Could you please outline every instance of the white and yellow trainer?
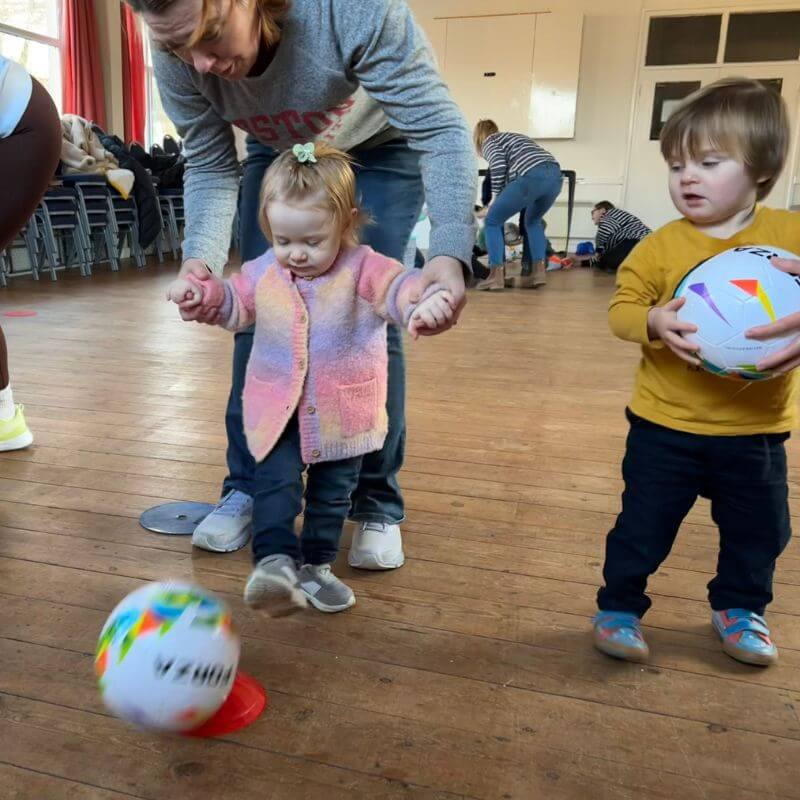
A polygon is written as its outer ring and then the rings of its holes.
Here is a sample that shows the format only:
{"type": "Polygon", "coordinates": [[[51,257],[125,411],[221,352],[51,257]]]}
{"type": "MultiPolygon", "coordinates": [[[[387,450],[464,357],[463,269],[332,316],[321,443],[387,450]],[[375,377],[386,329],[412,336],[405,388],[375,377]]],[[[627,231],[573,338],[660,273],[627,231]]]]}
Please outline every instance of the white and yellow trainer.
{"type": "Polygon", "coordinates": [[[33,436],[25,421],[22,405],[16,405],[14,417],[6,420],[0,420],[0,451],[8,451],[22,449],[29,446],[33,441],[33,436]]]}

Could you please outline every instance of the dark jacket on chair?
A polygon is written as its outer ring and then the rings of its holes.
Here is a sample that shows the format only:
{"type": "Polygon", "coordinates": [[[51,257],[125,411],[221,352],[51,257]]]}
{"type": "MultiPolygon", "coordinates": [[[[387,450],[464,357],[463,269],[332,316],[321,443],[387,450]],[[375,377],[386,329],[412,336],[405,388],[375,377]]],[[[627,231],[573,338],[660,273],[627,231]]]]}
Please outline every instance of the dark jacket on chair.
{"type": "Polygon", "coordinates": [[[142,248],[146,248],[154,242],[161,230],[162,225],[157,196],[150,174],[144,166],[132,156],[119,137],[106,134],[103,130],[95,125],[94,130],[99,136],[104,148],[113,154],[119,162],[120,166],[132,171],[136,177],[133,192],[137,204],[139,221],[139,241],[142,248]]]}

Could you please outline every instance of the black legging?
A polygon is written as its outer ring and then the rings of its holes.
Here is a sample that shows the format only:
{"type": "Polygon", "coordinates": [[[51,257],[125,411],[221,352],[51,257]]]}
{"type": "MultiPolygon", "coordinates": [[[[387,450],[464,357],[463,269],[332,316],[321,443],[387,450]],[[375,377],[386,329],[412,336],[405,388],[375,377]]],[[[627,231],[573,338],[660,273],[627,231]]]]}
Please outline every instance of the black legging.
{"type": "MultiPolygon", "coordinates": [[[[30,218],[48,187],[58,165],[61,149],[61,128],[58,113],[48,92],[33,78],[32,94],[28,106],[15,130],[8,136],[0,139],[0,206],[0,250],[8,246],[30,218]]],[[[8,358],[6,342],[0,327],[0,391],[9,385],[8,358]]]]}
{"type": "Polygon", "coordinates": [[[597,260],[597,266],[600,270],[610,272],[615,272],[639,242],[639,240],[628,239],[619,243],[612,248],[601,253],[597,260]]]}

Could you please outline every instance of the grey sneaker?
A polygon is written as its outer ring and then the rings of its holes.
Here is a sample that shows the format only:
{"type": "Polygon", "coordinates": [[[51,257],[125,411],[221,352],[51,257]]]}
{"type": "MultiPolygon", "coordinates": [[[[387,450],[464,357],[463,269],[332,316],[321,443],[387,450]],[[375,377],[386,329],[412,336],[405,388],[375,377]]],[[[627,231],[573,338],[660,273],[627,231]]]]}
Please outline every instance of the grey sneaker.
{"type": "Polygon", "coordinates": [[[345,610],[355,605],[356,599],[353,590],[332,573],[330,564],[316,565],[307,564],[302,566],[298,574],[300,587],[314,607],[323,612],[333,613],[345,610]]]}
{"type": "Polygon", "coordinates": [[[237,550],[245,546],[250,538],[252,526],[253,499],[248,495],[238,490],[231,490],[219,502],[216,506],[201,522],[194,531],[192,537],[193,546],[209,551],[223,553],[237,550]]]}
{"type": "Polygon", "coordinates": [[[286,616],[307,608],[307,600],[299,585],[295,562],[291,557],[280,554],[263,558],[252,571],[244,591],[244,602],[250,607],[264,610],[272,617],[286,616]]]}

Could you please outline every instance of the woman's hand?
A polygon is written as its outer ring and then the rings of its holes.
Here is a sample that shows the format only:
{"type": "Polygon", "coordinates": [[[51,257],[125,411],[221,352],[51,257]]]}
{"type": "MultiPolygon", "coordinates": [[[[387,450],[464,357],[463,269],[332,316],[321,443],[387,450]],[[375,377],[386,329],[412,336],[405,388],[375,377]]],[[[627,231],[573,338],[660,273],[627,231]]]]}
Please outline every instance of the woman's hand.
{"type": "MultiPolygon", "coordinates": [[[[433,284],[437,284],[448,292],[452,300],[452,317],[447,322],[446,327],[436,329],[434,333],[440,333],[456,324],[459,316],[466,302],[466,290],[463,267],[460,261],[449,256],[436,256],[425,264],[415,290],[410,299],[414,304],[419,303],[427,288],[433,284]]],[[[428,335],[425,329],[418,330],[419,335],[428,335]]]]}
{"type": "MultiPolygon", "coordinates": [[[[760,371],[770,371],[778,373],[785,373],[800,365],[800,336],[786,347],[757,363],[756,368],[760,371]]],[[[800,334],[800,310],[766,325],[758,326],[748,330],[745,335],[749,338],[761,341],[776,337],[794,333],[800,334]]],[[[792,275],[800,275],[800,260],[790,259],[773,258],[770,263],[778,269],[792,275]]]]}

